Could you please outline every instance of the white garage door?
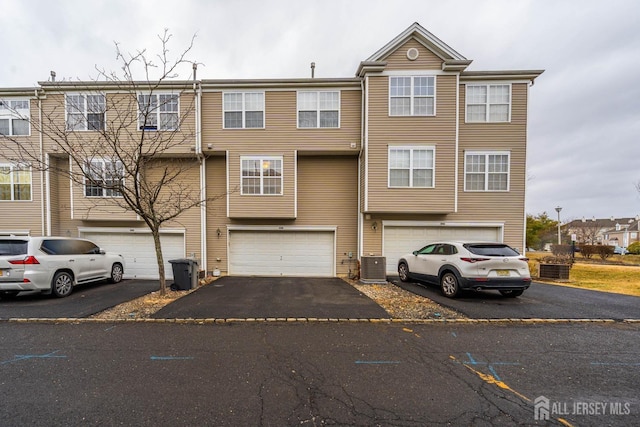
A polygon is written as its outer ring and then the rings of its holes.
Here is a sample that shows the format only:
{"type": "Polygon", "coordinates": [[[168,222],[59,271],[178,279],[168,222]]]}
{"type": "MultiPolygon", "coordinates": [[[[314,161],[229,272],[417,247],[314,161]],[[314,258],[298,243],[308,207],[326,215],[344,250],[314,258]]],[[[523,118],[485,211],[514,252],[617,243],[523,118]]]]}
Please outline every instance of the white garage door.
{"type": "Polygon", "coordinates": [[[229,240],[229,274],[234,275],[330,277],[334,277],[334,231],[275,231],[231,230],[229,240]]]}
{"type": "MultiPolygon", "coordinates": [[[[82,237],[93,241],[100,247],[106,251],[123,255],[125,260],[124,277],[132,279],[158,279],[158,267],[153,239],[150,233],[97,232],[93,231],[82,232],[82,237]]],[[[174,259],[185,258],[184,234],[176,233],[162,233],[161,240],[166,279],[173,279],[172,265],[167,261],[174,259]]]]}
{"type": "Polygon", "coordinates": [[[447,240],[473,240],[491,242],[501,242],[502,238],[501,227],[466,227],[444,226],[384,226],[384,242],[383,253],[386,258],[387,268],[387,274],[393,274],[397,272],[397,263],[401,256],[423,247],[429,242],[447,240]]]}

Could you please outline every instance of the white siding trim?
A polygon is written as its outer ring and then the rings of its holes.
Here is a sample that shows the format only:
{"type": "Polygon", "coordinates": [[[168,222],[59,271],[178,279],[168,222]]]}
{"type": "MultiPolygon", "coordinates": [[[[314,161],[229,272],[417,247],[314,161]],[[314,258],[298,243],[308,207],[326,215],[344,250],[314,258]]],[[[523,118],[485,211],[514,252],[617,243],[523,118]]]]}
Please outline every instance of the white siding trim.
{"type": "Polygon", "coordinates": [[[268,225],[227,225],[227,230],[230,231],[285,231],[332,231],[337,232],[337,226],[290,226],[268,225]]]}
{"type": "Polygon", "coordinates": [[[454,169],[454,213],[458,213],[459,181],[459,159],[460,155],[459,148],[459,141],[460,119],[459,120],[460,112],[460,75],[459,72],[456,76],[456,102],[455,111],[456,117],[455,124],[456,122],[455,137],[455,146],[454,169]]]}

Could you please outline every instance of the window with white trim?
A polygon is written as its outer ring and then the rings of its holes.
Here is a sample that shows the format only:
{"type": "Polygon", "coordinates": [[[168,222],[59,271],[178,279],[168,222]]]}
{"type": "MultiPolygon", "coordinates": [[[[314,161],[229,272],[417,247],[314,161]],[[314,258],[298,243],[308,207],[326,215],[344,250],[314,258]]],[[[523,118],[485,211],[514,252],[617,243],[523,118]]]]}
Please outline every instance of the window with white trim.
{"type": "Polygon", "coordinates": [[[223,94],[223,103],[224,129],[231,129],[264,128],[264,93],[260,92],[252,93],[254,92],[229,92],[223,94]]]}
{"type": "Polygon", "coordinates": [[[467,152],[465,155],[465,191],[509,191],[510,167],[510,152],[467,152]]]}
{"type": "Polygon", "coordinates": [[[104,94],[68,94],[65,96],[66,110],[66,116],[67,130],[74,131],[97,131],[105,129],[105,125],[106,103],[104,94]]]}
{"type": "Polygon", "coordinates": [[[510,122],[511,98],[511,84],[466,84],[466,122],[510,122]]]}
{"type": "Polygon", "coordinates": [[[0,164],[0,201],[31,201],[32,177],[31,167],[12,164],[0,164]]]}
{"type": "Polygon", "coordinates": [[[170,93],[160,93],[156,94],[138,94],[138,130],[178,130],[180,120],[179,113],[179,95],[170,93]]]}
{"type": "Polygon", "coordinates": [[[404,187],[415,188],[434,188],[435,148],[422,146],[418,147],[401,147],[389,147],[388,162],[388,186],[394,188],[400,188],[404,187]]]}
{"type": "Polygon", "coordinates": [[[253,156],[247,157],[243,156],[241,159],[241,195],[282,195],[282,183],[283,161],[282,157],[260,156],[253,156]]]}
{"type": "Polygon", "coordinates": [[[0,99],[0,135],[11,136],[25,136],[30,134],[30,130],[29,119],[30,115],[28,99],[0,99]]]}
{"type": "Polygon", "coordinates": [[[124,170],[122,162],[102,159],[93,159],[85,163],[84,191],[85,197],[121,197],[121,189],[124,182],[124,170]]]}
{"type": "Polygon", "coordinates": [[[298,91],[297,96],[298,128],[339,128],[340,104],[340,91],[298,91]]]}
{"type": "Polygon", "coordinates": [[[435,116],[435,76],[401,76],[389,78],[389,116],[435,116]]]}

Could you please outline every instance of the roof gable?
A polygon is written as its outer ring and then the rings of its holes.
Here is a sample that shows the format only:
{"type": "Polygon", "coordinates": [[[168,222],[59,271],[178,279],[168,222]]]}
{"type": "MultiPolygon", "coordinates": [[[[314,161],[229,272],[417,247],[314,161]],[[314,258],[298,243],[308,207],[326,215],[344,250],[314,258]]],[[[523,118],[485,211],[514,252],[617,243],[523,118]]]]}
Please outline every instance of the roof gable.
{"type": "Polygon", "coordinates": [[[441,69],[449,71],[463,71],[472,61],[467,59],[463,56],[420,25],[416,22],[409,27],[364,61],[361,62],[357,72],[360,76],[369,71],[382,71],[386,65],[386,61],[397,51],[407,44],[411,40],[415,40],[434,55],[442,61],[441,69]]]}
{"type": "Polygon", "coordinates": [[[415,22],[403,32],[397,36],[392,40],[364,61],[366,62],[373,61],[383,61],[392,53],[407,42],[410,38],[414,38],[437,56],[441,58],[443,61],[452,60],[466,61],[466,58],[447,45],[431,33],[422,27],[419,23],[415,22]]]}

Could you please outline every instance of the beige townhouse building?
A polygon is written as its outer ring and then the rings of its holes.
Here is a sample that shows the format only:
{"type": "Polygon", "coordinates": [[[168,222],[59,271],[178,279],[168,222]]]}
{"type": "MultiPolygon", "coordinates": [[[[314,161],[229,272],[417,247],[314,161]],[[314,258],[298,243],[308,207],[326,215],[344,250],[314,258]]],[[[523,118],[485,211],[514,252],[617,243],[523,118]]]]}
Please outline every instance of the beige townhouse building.
{"type": "MultiPolygon", "coordinates": [[[[156,160],[190,165],[180,185],[197,193],[203,199],[215,198],[182,214],[162,228],[164,261],[190,256],[200,260],[201,269],[232,275],[297,276],[344,276],[356,274],[361,258],[371,256],[386,256],[386,272],[393,275],[399,257],[436,239],[469,239],[504,242],[520,249],[524,248],[528,92],[542,70],[466,71],[471,62],[416,23],[361,63],[353,77],[252,80],[194,80],[157,84],[150,92],[139,86],[138,99],[157,106],[157,117],[143,126],[133,117],[123,129],[122,138],[142,132],[178,134],[177,141],[156,160]]],[[[61,135],[81,141],[83,147],[101,146],[101,131],[125,113],[138,117],[136,102],[127,102],[120,82],[47,82],[33,88],[0,89],[0,132],[35,149],[34,155],[52,167],[44,171],[12,160],[6,137],[0,150],[0,234],[60,235],[89,237],[106,250],[122,253],[128,259],[124,277],[153,278],[158,276],[152,237],[141,218],[111,202],[119,196],[93,183],[75,182],[60,171],[81,167],[57,150],[49,135],[35,129],[25,117],[58,120],[61,135]]],[[[111,171],[119,168],[88,150],[96,167],[111,171]]]]}

